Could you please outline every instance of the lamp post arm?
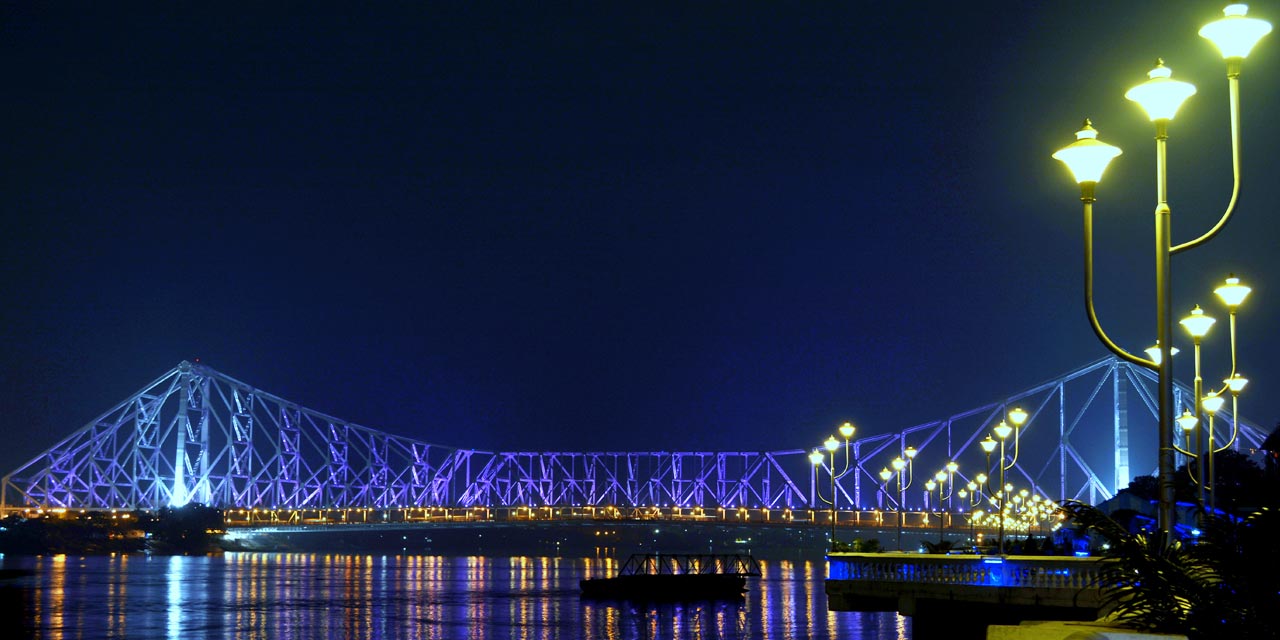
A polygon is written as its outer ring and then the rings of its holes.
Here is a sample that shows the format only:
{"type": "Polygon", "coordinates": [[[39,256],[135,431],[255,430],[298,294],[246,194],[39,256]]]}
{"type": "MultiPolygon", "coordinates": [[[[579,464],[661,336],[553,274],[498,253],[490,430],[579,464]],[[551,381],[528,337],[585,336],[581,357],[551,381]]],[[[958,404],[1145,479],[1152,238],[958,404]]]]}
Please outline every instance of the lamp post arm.
{"type": "Polygon", "coordinates": [[[1181,448],[1174,442],[1173,446],[1175,450],[1184,455],[1188,457],[1193,459],[1197,459],[1198,455],[1196,454],[1181,448]]]}
{"type": "Polygon", "coordinates": [[[1128,352],[1116,344],[1106,333],[1100,323],[1096,313],[1093,296],[1094,269],[1093,262],[1093,204],[1095,200],[1093,189],[1094,185],[1086,183],[1082,188],[1082,196],[1084,219],[1084,298],[1087,315],[1092,329],[1099,340],[1112,352],[1130,363],[1153,370],[1158,370],[1156,363],[1128,352]]]}
{"type": "Polygon", "coordinates": [[[1224,213],[1217,223],[1202,236],[1191,241],[1172,247],[1169,253],[1174,254],[1191,249],[1210,240],[1220,232],[1225,226],[1233,212],[1239,196],[1241,182],[1240,175],[1240,131],[1239,86],[1240,60],[1228,61],[1228,71],[1230,106],[1230,116],[1232,151],[1233,185],[1231,197],[1224,213]]]}
{"type": "Polygon", "coordinates": [[[1216,453],[1227,450],[1234,442],[1238,434],[1238,394],[1233,393],[1232,402],[1232,430],[1230,439],[1220,448],[1214,449],[1212,453],[1216,453]]]}

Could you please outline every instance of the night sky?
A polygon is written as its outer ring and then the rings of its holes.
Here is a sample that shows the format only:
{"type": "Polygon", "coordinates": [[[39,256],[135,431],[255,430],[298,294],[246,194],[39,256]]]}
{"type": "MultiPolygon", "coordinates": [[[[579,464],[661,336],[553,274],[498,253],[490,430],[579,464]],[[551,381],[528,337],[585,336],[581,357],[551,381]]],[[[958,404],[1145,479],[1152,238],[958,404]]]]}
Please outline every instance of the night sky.
{"type": "MultiPolygon", "coordinates": [[[[0,468],[8,472],[184,360],[195,360],[302,405],[374,428],[442,444],[494,450],[773,450],[811,447],[848,419],[865,435],[892,432],[996,400],[1105,356],[1083,314],[1079,190],[1051,153],[1069,142],[1087,115],[1107,141],[1125,149],[1099,186],[1096,214],[1099,315],[1114,339],[1137,353],[1155,340],[1152,216],[1155,195],[1153,126],[1123,92],[1143,80],[1157,56],[1199,89],[1171,127],[1170,174],[1175,242],[1187,241],[1217,221],[1230,193],[1225,64],[1197,28],[1220,14],[1220,2],[963,3],[537,3],[133,3],[7,4],[0,11],[0,63],[4,80],[0,185],[0,468]]],[[[1280,420],[1280,252],[1276,231],[1280,43],[1272,33],[1246,63],[1243,76],[1244,188],[1235,219],[1213,243],[1174,258],[1176,318],[1198,303],[1222,320],[1205,345],[1206,379],[1216,382],[1228,373],[1225,312],[1210,291],[1233,271],[1255,289],[1240,316],[1241,371],[1253,381],[1240,403],[1243,415],[1267,428],[1280,420]]],[[[1280,6],[1255,2],[1250,14],[1280,22],[1280,6]]],[[[1190,358],[1179,356],[1178,377],[1190,381],[1190,358]]]]}

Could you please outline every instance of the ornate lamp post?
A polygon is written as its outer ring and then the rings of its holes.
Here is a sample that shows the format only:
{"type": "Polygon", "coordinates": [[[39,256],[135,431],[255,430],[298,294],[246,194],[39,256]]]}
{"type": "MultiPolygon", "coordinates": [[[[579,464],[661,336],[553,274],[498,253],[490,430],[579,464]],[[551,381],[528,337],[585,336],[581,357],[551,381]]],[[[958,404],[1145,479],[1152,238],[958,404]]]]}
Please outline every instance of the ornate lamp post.
{"type": "Polygon", "coordinates": [[[1216,501],[1215,496],[1215,487],[1214,458],[1215,448],[1213,431],[1214,417],[1226,400],[1215,392],[1211,392],[1200,401],[1204,410],[1208,415],[1208,436],[1207,463],[1207,474],[1207,486],[1201,486],[1202,492],[1208,491],[1208,505],[1210,512],[1214,510],[1216,501]]]}
{"type": "Polygon", "coordinates": [[[1091,328],[1105,346],[1122,359],[1156,371],[1158,375],[1157,395],[1159,423],[1158,481],[1159,527],[1166,540],[1173,529],[1174,516],[1173,457],[1174,449],[1172,439],[1173,413],[1171,346],[1171,306],[1169,261],[1172,255],[1194,248],[1213,238],[1226,224],[1236,204],[1240,183],[1239,123],[1239,78],[1244,59],[1259,39],[1271,31],[1271,24],[1247,16],[1247,6],[1233,3],[1224,9],[1224,17],[1202,28],[1199,33],[1218,47],[1226,62],[1229,87],[1233,176],[1233,192],[1225,213],[1211,229],[1194,240],[1174,246],[1171,242],[1171,210],[1168,204],[1166,154],[1168,126],[1182,102],[1196,92],[1190,84],[1172,80],[1168,69],[1159,60],[1146,83],[1127,92],[1125,97],[1142,105],[1155,126],[1157,179],[1155,217],[1156,321],[1160,360],[1138,357],[1121,348],[1108,337],[1098,321],[1093,302],[1092,213],[1096,186],[1109,162],[1121,153],[1119,149],[1097,140],[1097,133],[1087,120],[1077,135],[1077,141],[1052,155],[1067,165],[1080,185],[1084,214],[1085,271],[1085,305],[1091,328]]]}
{"type": "MultiPolygon", "coordinates": [[[[829,469],[831,498],[828,500],[822,496],[820,491],[817,492],[819,498],[830,505],[830,543],[833,550],[836,544],[836,526],[838,495],[836,489],[836,481],[848,474],[851,468],[856,468],[856,460],[851,464],[850,441],[856,429],[850,422],[845,422],[838,429],[844,441],[845,458],[843,470],[836,472],[836,453],[840,447],[840,443],[833,435],[828,437],[823,446],[830,456],[829,469]]],[[[810,460],[815,466],[815,477],[818,469],[824,463],[824,455],[820,449],[816,449],[808,455],[810,460]]]]}
{"type": "Polygon", "coordinates": [[[896,539],[897,551],[902,552],[901,538],[903,523],[903,501],[905,489],[909,488],[913,478],[911,462],[918,453],[913,447],[907,447],[904,451],[902,456],[896,457],[890,464],[897,477],[897,516],[896,539]],[[904,470],[907,475],[907,482],[903,484],[903,476],[904,470]]]}
{"type": "MultiPolygon", "coordinates": [[[[1201,400],[1204,396],[1201,368],[1201,347],[1202,341],[1216,320],[1204,314],[1203,310],[1198,305],[1192,310],[1190,315],[1179,321],[1193,338],[1194,364],[1194,382],[1193,393],[1195,409],[1196,425],[1201,426],[1196,430],[1195,449],[1197,456],[1204,451],[1204,433],[1201,410],[1201,400]]],[[[1197,509],[1202,512],[1206,504],[1205,495],[1205,466],[1201,458],[1201,464],[1197,466],[1196,482],[1198,486],[1197,499],[1197,509]]]]}

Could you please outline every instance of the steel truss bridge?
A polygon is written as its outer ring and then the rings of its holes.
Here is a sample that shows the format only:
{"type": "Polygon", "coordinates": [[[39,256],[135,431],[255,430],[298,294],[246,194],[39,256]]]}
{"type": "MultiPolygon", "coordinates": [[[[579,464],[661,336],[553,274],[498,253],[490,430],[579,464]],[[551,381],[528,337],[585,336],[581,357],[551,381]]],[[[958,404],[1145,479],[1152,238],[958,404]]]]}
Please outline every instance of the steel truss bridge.
{"type": "MultiPolygon", "coordinates": [[[[253,387],[203,365],[183,362],[88,424],[58,442],[3,478],[3,508],[154,509],[196,502],[228,509],[368,509],[579,506],[824,509],[830,496],[830,469],[810,465],[806,451],[499,452],[440,445],[376,430],[318,412],[253,387]]],[[[1156,468],[1155,374],[1111,357],[991,403],[936,421],[853,441],[836,459],[839,467],[848,453],[851,469],[835,483],[836,504],[844,510],[929,508],[923,481],[952,459],[961,465],[955,481],[966,482],[981,471],[998,477],[978,444],[1015,404],[1031,413],[1020,434],[1019,456],[1007,480],[1054,498],[1074,498],[1095,502],[1110,497],[1134,476],[1156,468]],[[896,491],[880,482],[878,471],[909,445],[920,451],[912,466],[921,476],[899,503],[896,491]]],[[[1259,446],[1266,434],[1242,420],[1234,448],[1247,453],[1259,446]]],[[[1219,442],[1230,437],[1232,416],[1220,411],[1214,431],[1219,442]]],[[[1178,413],[1190,401],[1191,391],[1182,386],[1174,390],[1178,413]]]]}

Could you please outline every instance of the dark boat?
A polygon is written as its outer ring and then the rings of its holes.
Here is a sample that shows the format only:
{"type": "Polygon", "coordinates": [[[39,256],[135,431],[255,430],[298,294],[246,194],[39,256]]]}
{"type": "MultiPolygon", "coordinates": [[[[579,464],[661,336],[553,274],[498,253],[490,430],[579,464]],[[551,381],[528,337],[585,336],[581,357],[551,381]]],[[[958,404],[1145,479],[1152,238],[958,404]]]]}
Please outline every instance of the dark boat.
{"type": "Polygon", "coordinates": [[[583,597],[661,600],[697,600],[741,597],[746,590],[746,578],[761,576],[759,564],[751,555],[739,554],[632,554],[614,577],[586,579],[580,581],[583,597]]]}

